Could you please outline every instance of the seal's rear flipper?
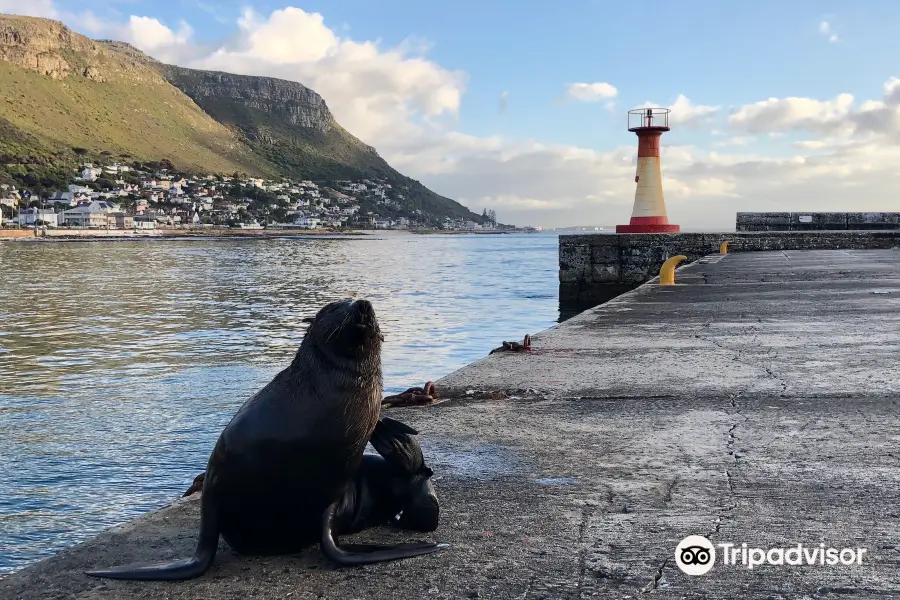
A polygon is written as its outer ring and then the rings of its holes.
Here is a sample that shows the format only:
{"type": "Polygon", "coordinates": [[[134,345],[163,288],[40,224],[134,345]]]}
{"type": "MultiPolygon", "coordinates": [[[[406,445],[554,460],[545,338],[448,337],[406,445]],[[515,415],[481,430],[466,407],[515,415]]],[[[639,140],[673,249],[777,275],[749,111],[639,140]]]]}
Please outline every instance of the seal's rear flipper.
{"type": "Polygon", "coordinates": [[[369,553],[383,550],[387,548],[394,549],[410,549],[429,548],[435,546],[439,546],[446,547],[446,545],[436,544],[425,542],[411,542],[409,543],[404,543],[393,546],[374,544],[341,544],[338,549],[351,553],[369,553]]]}
{"type": "Polygon", "coordinates": [[[87,571],[86,575],[103,578],[125,580],[177,581],[195,578],[205,573],[213,563],[217,551],[219,538],[217,504],[213,493],[202,493],[201,498],[201,513],[199,537],[193,558],[164,563],[124,566],[101,570],[87,571]]]}
{"type": "Polygon", "coordinates": [[[351,545],[344,547],[338,546],[332,534],[333,516],[338,503],[334,503],[326,509],[323,515],[321,548],[327,558],[338,565],[347,566],[356,566],[409,558],[425,555],[447,548],[449,544],[438,544],[423,542],[406,543],[393,546],[367,545],[351,545]]]}
{"type": "Polygon", "coordinates": [[[212,559],[206,560],[202,557],[195,556],[189,559],[180,560],[167,563],[159,563],[148,565],[118,567],[110,569],[84,572],[86,575],[103,578],[126,580],[147,580],[172,581],[192,579],[201,575],[209,568],[212,559]]]}

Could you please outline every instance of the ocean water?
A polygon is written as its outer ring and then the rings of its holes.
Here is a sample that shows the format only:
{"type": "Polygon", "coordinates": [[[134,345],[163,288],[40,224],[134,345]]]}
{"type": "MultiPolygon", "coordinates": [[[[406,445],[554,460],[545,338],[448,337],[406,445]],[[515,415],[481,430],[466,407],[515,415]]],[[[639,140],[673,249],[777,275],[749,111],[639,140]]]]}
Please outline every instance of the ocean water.
{"type": "Polygon", "coordinates": [[[542,330],[558,322],[558,237],[553,234],[427,236],[388,233],[357,238],[203,240],[52,243],[0,242],[0,574],[11,572],[117,524],[173,501],[204,468],[216,437],[241,403],[289,363],[307,328],[302,321],[327,302],[352,295],[372,300],[386,339],[383,354],[386,395],[435,379],[482,357],[502,342],[542,330]]]}

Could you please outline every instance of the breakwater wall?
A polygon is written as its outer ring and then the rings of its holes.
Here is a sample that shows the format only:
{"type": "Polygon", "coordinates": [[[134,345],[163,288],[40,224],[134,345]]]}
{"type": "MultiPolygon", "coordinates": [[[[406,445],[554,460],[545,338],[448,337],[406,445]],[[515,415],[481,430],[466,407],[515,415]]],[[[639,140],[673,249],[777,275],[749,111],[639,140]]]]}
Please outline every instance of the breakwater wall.
{"type": "Polygon", "coordinates": [[[891,230],[900,229],[900,212],[737,212],[736,217],[736,231],[804,231],[847,230],[891,230]]]}
{"type": "Polygon", "coordinates": [[[36,234],[33,229],[0,229],[0,240],[7,239],[18,239],[35,238],[36,234]]]}
{"type": "Polygon", "coordinates": [[[640,234],[591,234],[559,235],[559,295],[561,307],[574,306],[587,307],[604,302],[636,287],[657,276],[664,261],[672,256],[685,255],[688,263],[718,251],[722,242],[728,241],[728,252],[796,250],[849,249],[888,249],[900,246],[900,230],[886,231],[857,230],[853,231],[776,231],[720,233],[640,234]]]}

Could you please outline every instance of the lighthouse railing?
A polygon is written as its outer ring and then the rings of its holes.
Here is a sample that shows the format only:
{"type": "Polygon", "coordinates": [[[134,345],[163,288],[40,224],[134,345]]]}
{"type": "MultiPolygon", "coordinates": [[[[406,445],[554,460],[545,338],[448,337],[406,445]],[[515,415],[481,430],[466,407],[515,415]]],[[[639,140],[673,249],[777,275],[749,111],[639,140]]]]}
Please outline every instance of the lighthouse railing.
{"type": "Polygon", "coordinates": [[[633,109],[628,112],[628,130],[643,128],[669,128],[668,117],[671,110],[664,108],[649,108],[633,109]]]}

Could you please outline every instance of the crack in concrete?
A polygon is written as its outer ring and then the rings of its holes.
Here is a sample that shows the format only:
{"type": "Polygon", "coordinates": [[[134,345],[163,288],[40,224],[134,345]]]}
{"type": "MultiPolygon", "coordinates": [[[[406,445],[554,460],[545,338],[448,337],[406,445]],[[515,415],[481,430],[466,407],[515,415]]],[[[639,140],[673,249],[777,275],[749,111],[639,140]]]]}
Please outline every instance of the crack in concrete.
{"type": "Polygon", "coordinates": [[[672,501],[672,493],[678,482],[678,476],[676,475],[669,484],[665,487],[665,491],[662,499],[664,503],[668,503],[672,501]]]}
{"type": "MultiPolygon", "coordinates": [[[[720,349],[724,350],[732,354],[733,360],[750,367],[761,369],[765,372],[767,376],[778,381],[781,385],[781,397],[786,397],[788,388],[788,383],[774,372],[771,367],[743,356],[743,351],[732,348],[726,344],[710,337],[704,337],[703,335],[695,334],[695,338],[705,341],[720,349]]],[[[779,358],[777,353],[773,348],[768,348],[765,353],[775,359],[779,358]]],[[[758,330],[754,325],[748,328],[752,332],[758,330]]],[[[707,323],[702,326],[707,329],[711,326],[707,323]]]]}
{"type": "Polygon", "coordinates": [[[659,583],[663,576],[663,571],[665,567],[670,559],[670,557],[666,557],[663,561],[655,571],[652,578],[650,582],[642,588],[641,593],[647,593],[657,588],[659,583]]]}
{"type": "MultiPolygon", "coordinates": [[[[722,524],[725,520],[737,507],[737,503],[734,499],[736,495],[733,476],[730,468],[724,468],[729,495],[733,498],[731,504],[723,507],[720,512],[717,518],[717,522],[713,530],[708,532],[705,537],[711,538],[720,532],[722,524]]],[[[730,425],[727,431],[726,450],[728,455],[732,457],[733,464],[737,464],[741,457],[734,451],[734,444],[737,437],[735,433],[739,425],[739,421],[734,421],[730,425]]],[[[738,405],[737,401],[741,394],[736,394],[729,397],[729,403],[735,414],[744,419],[744,421],[749,421],[749,418],[743,413],[738,405]]]]}

